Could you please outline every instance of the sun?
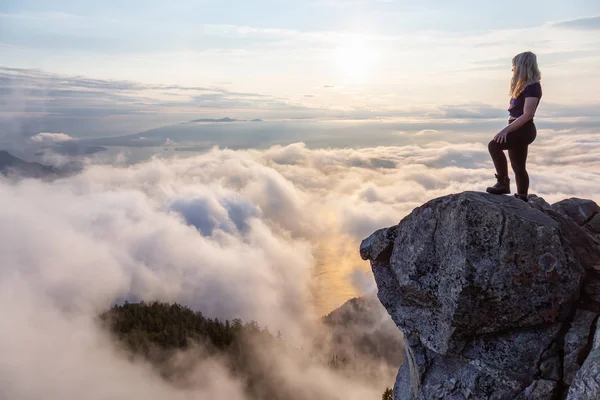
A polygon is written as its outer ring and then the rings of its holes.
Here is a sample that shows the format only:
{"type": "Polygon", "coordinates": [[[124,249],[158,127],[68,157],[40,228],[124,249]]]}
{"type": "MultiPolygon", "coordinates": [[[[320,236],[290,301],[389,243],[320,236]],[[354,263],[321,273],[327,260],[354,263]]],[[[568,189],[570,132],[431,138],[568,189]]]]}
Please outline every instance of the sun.
{"type": "Polygon", "coordinates": [[[377,61],[377,53],[375,48],[368,41],[365,37],[358,35],[347,35],[334,52],[334,58],[338,72],[343,80],[352,83],[360,83],[365,82],[373,78],[373,71],[377,61]]]}

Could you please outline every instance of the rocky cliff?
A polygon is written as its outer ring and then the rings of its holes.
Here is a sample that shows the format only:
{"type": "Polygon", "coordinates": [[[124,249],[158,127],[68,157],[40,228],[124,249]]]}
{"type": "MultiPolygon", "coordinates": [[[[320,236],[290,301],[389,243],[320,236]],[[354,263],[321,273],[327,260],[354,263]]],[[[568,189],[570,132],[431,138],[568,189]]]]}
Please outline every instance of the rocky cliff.
{"type": "Polygon", "coordinates": [[[600,331],[597,327],[600,305],[600,207],[590,200],[570,199],[551,205],[533,195],[528,204],[513,197],[466,192],[434,199],[417,208],[396,226],[376,231],[360,245],[362,259],[369,260],[377,283],[379,299],[405,337],[406,360],[400,369],[395,383],[394,396],[396,400],[413,399],[600,399],[600,331]]]}

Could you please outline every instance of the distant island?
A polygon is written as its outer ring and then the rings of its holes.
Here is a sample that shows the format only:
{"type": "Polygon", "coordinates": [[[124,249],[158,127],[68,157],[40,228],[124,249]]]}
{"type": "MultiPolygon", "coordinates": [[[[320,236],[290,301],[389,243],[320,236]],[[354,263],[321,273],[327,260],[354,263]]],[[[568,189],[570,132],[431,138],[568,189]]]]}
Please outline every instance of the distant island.
{"type": "Polygon", "coordinates": [[[193,123],[199,122],[210,123],[222,123],[237,122],[238,120],[227,117],[219,119],[198,119],[190,121],[188,122],[193,123]]]}

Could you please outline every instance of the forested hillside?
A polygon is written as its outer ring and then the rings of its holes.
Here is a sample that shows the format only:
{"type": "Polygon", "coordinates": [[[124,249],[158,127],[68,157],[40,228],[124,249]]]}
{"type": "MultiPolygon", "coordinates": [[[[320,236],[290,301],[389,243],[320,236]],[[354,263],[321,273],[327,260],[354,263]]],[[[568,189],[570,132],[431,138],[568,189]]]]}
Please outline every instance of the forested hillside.
{"type": "MultiPolygon", "coordinates": [[[[340,354],[340,347],[327,345],[329,334],[323,333],[323,341],[309,350],[292,348],[279,333],[272,333],[254,321],[244,322],[238,319],[222,321],[209,318],[182,305],[157,302],[147,303],[126,303],[122,305],[116,305],[100,316],[100,320],[116,339],[119,346],[133,359],[142,359],[150,362],[158,374],[175,385],[185,386],[197,361],[213,358],[225,365],[231,375],[239,379],[243,384],[250,397],[257,399],[310,399],[310,393],[304,393],[296,387],[286,387],[286,380],[281,378],[282,371],[277,367],[277,358],[292,357],[304,358],[307,363],[316,363],[341,373],[357,374],[362,365],[365,381],[377,370],[351,356],[363,354],[361,350],[356,351],[346,348],[340,354]]],[[[339,331],[330,337],[339,338],[339,331]]],[[[327,325],[333,324],[329,318],[327,325]]]]}

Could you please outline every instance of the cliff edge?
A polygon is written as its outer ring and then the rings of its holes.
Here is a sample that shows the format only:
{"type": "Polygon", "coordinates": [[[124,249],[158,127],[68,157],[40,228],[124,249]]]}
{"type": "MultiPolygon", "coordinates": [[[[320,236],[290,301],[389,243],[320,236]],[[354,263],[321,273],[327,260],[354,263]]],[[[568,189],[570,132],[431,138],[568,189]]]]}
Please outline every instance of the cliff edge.
{"type": "Polygon", "coordinates": [[[560,399],[579,400],[600,398],[600,329],[596,329],[600,308],[600,208],[594,201],[572,198],[550,205],[541,198],[532,196],[529,203],[507,196],[498,196],[475,192],[464,192],[434,199],[417,208],[397,225],[377,231],[361,243],[360,253],[362,258],[370,261],[378,288],[378,297],[405,337],[406,360],[400,368],[394,388],[394,399],[560,399]]]}

